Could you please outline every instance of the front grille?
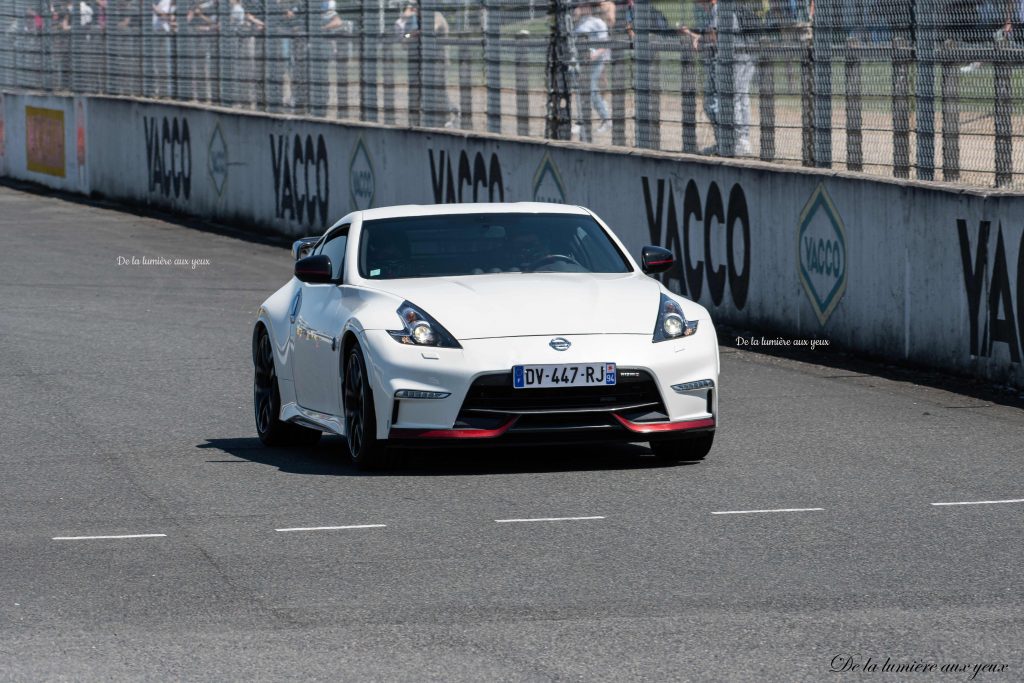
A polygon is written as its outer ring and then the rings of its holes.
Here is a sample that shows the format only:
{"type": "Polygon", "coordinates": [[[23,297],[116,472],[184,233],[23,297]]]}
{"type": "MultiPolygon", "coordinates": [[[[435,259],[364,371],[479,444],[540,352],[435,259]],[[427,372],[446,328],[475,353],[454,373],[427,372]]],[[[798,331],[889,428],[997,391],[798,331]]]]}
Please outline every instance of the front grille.
{"type": "Polygon", "coordinates": [[[664,406],[654,380],[647,371],[620,368],[618,374],[618,384],[609,386],[569,387],[522,389],[514,389],[511,372],[487,375],[477,378],[470,387],[462,407],[462,413],[478,411],[514,414],[542,412],[612,411],[640,406],[649,406],[653,410],[664,412],[664,406]]]}

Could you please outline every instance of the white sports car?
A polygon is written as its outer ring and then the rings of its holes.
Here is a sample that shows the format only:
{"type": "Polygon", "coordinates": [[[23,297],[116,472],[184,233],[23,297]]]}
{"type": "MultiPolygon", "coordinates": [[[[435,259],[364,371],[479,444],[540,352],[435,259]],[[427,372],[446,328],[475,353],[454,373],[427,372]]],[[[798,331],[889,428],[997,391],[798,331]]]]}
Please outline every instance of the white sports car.
{"type": "Polygon", "coordinates": [[[538,203],[379,207],[350,213],[319,237],[302,238],[293,245],[294,277],[261,305],[252,336],[255,418],[260,439],[267,445],[313,444],[325,431],[346,437],[351,457],[359,467],[381,466],[390,446],[646,441],[660,460],[700,460],[712,447],[718,413],[719,356],[716,333],[706,309],[670,291],[648,275],[668,270],[674,263],[671,251],[646,246],[637,265],[605,223],[585,208],[538,203]]]}

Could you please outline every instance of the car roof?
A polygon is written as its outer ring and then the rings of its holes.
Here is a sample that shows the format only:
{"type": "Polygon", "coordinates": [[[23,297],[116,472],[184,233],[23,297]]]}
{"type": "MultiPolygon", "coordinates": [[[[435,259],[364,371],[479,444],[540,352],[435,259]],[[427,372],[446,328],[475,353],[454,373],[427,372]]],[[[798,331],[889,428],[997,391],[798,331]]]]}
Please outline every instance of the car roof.
{"type": "Polygon", "coordinates": [[[406,217],[485,213],[550,213],[587,215],[587,211],[581,207],[554,203],[534,202],[517,202],[513,203],[475,203],[453,204],[407,205],[374,208],[360,211],[362,220],[371,220],[406,217]]]}

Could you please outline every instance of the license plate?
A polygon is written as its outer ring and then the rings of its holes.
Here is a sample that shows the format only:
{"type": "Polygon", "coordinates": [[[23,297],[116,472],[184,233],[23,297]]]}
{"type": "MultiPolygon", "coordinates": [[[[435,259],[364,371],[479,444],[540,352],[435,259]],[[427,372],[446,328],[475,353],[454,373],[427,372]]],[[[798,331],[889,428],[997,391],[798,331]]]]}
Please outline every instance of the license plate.
{"type": "Polygon", "coordinates": [[[617,380],[616,363],[586,363],[584,364],[518,365],[513,367],[513,386],[518,389],[529,388],[554,388],[570,386],[592,386],[615,385],[617,380]]]}

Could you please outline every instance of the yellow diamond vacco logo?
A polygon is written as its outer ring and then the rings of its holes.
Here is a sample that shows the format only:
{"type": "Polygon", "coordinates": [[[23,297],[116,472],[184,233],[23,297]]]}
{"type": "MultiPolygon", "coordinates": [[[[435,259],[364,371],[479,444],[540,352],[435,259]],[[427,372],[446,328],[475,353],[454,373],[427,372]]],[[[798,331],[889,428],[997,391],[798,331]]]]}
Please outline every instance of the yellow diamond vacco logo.
{"type": "Polygon", "coordinates": [[[800,217],[798,233],[798,266],[800,279],[821,324],[824,325],[844,295],[847,282],[847,263],[845,229],[840,215],[823,185],[819,185],[804,208],[800,217]]]}

